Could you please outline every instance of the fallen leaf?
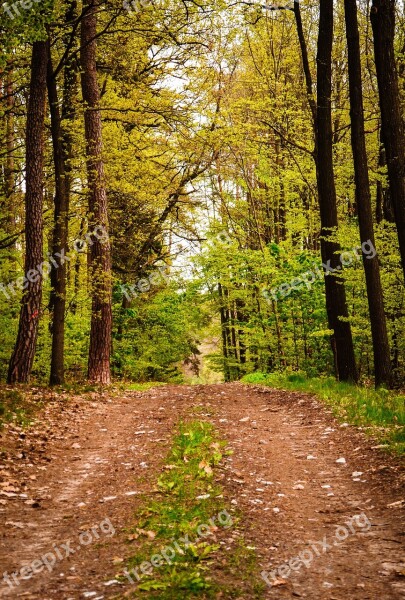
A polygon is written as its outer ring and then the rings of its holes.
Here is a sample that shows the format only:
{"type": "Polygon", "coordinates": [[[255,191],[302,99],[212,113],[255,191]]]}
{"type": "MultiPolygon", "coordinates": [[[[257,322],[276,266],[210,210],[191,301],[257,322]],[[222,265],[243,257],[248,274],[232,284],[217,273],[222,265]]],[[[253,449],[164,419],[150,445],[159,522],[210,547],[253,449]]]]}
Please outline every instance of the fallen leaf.
{"type": "Polygon", "coordinates": [[[388,503],[387,508],[401,508],[405,506],[405,499],[403,499],[389,504],[388,503]]]}
{"type": "Polygon", "coordinates": [[[207,475],[211,475],[213,474],[213,470],[206,460],[202,460],[199,465],[199,469],[204,470],[204,471],[207,475]]]}
{"type": "Polygon", "coordinates": [[[156,536],[156,534],[154,531],[137,528],[136,531],[139,534],[137,535],[142,535],[147,537],[151,540],[154,540],[156,536]]]}
{"type": "Polygon", "coordinates": [[[274,579],[271,583],[272,587],[276,587],[280,586],[287,585],[287,581],[283,579],[274,579]]]}
{"type": "Polygon", "coordinates": [[[40,508],[40,503],[38,501],[32,500],[28,500],[23,503],[33,508],[40,508]]]}

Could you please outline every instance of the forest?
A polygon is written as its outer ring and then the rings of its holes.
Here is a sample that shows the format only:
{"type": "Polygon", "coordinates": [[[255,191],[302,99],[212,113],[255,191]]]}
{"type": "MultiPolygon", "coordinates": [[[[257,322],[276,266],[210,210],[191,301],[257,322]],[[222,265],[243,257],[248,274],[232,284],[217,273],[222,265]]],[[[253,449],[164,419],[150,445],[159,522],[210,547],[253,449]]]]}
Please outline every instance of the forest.
{"type": "Polygon", "coordinates": [[[397,600],[405,593],[403,541],[405,418],[405,3],[393,0],[104,0],[6,0],[0,6],[0,464],[0,598],[46,600],[153,598],[160,600],[258,600],[306,598],[313,600],[397,600]]]}
{"type": "Polygon", "coordinates": [[[130,2],[26,1],[3,5],[0,39],[2,47],[0,100],[2,149],[0,174],[1,324],[0,376],[9,383],[46,382],[56,386],[75,379],[108,385],[112,380],[181,381],[183,360],[199,370],[201,345],[206,343],[209,366],[228,382],[254,372],[301,372],[312,378],[325,373],[345,382],[373,381],[377,387],[402,387],[404,382],[405,147],[403,118],[405,55],[404,11],[392,1],[298,2],[283,6],[257,4],[253,2],[143,0],[130,2]]]}

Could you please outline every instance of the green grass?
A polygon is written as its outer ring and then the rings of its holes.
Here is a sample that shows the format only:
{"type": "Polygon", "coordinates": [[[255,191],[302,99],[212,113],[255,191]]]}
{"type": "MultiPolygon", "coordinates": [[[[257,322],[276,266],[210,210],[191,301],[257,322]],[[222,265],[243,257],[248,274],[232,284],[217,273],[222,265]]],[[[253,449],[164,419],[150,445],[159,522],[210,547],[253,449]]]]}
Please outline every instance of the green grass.
{"type": "MultiPolygon", "coordinates": [[[[217,439],[213,426],[206,421],[194,420],[180,425],[152,499],[144,498],[145,506],[138,517],[136,525],[130,532],[130,537],[135,537],[136,551],[128,563],[128,571],[138,568],[139,582],[134,574],[134,598],[158,598],[162,600],[178,600],[184,598],[195,598],[206,599],[219,597],[240,598],[247,590],[250,598],[261,598],[261,587],[258,573],[251,563],[248,578],[245,582],[240,568],[247,562],[248,550],[243,548],[243,540],[237,550],[225,552],[219,541],[225,538],[228,545],[231,532],[239,522],[234,510],[226,509],[221,486],[215,479],[217,468],[222,459],[225,443],[217,439]],[[150,574],[141,575],[140,566],[144,561],[150,563],[152,556],[162,555],[169,546],[175,555],[151,570],[150,574]],[[212,535],[203,536],[197,529],[202,525],[208,525],[212,535]],[[184,542],[185,535],[190,543],[184,542]]],[[[250,556],[250,563],[256,561],[250,556]]]]}
{"type": "Polygon", "coordinates": [[[361,427],[387,445],[387,449],[399,454],[405,453],[405,396],[383,389],[376,390],[337,381],[331,377],[307,378],[303,372],[291,373],[279,373],[265,374],[257,372],[246,376],[241,380],[246,383],[261,384],[279,389],[295,390],[314,394],[332,408],[335,415],[339,420],[361,427]]]}

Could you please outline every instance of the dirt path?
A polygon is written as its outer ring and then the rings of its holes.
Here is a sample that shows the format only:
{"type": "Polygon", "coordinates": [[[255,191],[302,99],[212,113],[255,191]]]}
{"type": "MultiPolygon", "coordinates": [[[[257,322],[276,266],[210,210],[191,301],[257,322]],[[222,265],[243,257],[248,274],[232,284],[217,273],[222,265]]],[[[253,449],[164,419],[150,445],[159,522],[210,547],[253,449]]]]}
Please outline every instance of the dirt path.
{"type": "Polygon", "coordinates": [[[117,398],[80,399],[72,403],[56,402],[49,407],[42,424],[26,435],[13,426],[1,433],[0,448],[4,457],[0,464],[0,574],[6,571],[11,579],[0,581],[0,597],[46,600],[107,599],[131,591],[131,585],[118,584],[114,578],[122,569],[122,561],[131,555],[126,528],[133,525],[142,492],[153,493],[176,422],[194,411],[202,418],[213,422],[234,453],[224,460],[219,475],[230,506],[242,510],[241,528],[246,541],[254,547],[268,583],[264,598],[300,598],[338,600],[392,599],[405,597],[404,531],[403,511],[397,503],[405,496],[397,461],[382,454],[360,431],[339,425],[319,403],[309,396],[235,384],[204,386],[165,386],[142,393],[129,393],[117,398]],[[32,562],[46,556],[48,568],[41,567],[32,562]],[[39,571],[31,577],[32,572],[20,571],[24,564],[39,571]]]}

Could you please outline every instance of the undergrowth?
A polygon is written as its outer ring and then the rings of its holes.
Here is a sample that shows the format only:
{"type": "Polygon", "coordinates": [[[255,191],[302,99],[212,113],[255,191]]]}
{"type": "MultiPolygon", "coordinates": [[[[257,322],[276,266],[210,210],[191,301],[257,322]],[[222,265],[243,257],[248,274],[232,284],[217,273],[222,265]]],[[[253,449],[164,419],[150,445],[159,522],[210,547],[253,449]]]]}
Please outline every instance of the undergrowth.
{"type": "Polygon", "coordinates": [[[25,390],[0,388],[0,429],[6,423],[11,422],[24,427],[30,424],[35,413],[41,405],[37,402],[32,401],[25,392],[25,390]]]}

